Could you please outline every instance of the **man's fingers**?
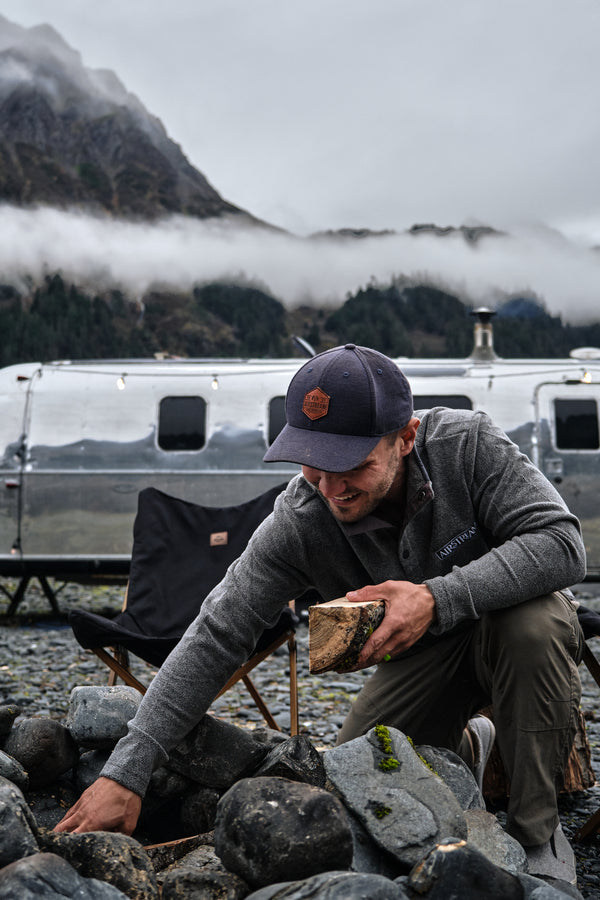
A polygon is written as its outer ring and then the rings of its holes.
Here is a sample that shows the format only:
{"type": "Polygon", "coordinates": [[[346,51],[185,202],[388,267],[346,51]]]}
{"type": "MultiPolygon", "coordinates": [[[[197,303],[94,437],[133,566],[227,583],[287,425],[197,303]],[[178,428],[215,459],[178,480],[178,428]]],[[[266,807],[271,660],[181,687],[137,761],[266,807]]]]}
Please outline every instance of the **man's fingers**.
{"type": "Polygon", "coordinates": [[[109,779],[100,778],[84,792],[77,802],[55,827],[54,831],[80,833],[91,831],[113,831],[130,834],[134,831],[141,808],[141,797],[109,779]]]}
{"type": "Polygon", "coordinates": [[[369,585],[357,590],[346,592],[346,599],[352,602],[371,602],[377,600],[383,600],[385,603],[385,598],[382,594],[381,587],[369,585]]]}
{"type": "Polygon", "coordinates": [[[70,824],[76,819],[78,810],[79,800],[71,809],[70,808],[67,812],[54,828],[54,832],[64,832],[70,830],[70,824]]]}

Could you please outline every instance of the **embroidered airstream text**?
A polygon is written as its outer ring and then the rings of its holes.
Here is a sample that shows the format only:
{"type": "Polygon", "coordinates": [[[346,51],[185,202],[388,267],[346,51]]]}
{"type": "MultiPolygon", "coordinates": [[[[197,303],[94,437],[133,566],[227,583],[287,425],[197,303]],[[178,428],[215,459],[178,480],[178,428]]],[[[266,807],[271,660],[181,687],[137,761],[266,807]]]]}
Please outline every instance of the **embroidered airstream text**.
{"type": "Polygon", "coordinates": [[[454,537],[443,547],[436,551],[436,555],[439,559],[443,560],[450,556],[463,544],[474,537],[477,531],[477,525],[474,521],[472,525],[460,534],[454,537]]]}

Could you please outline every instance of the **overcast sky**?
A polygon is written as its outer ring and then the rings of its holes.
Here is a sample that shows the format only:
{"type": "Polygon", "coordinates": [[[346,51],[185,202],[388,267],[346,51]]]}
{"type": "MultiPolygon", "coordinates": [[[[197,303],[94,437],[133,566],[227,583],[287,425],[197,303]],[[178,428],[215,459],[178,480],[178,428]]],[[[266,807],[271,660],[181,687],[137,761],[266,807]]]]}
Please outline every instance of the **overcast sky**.
{"type": "Polygon", "coordinates": [[[228,228],[187,217],[135,225],[67,210],[22,210],[0,204],[0,272],[5,279],[58,271],[94,290],[117,283],[137,298],[169,277],[169,285],[184,290],[203,280],[244,277],[266,286],[286,304],[337,304],[373,278],[386,284],[395,274],[434,282],[476,305],[497,305],[508,295],[534,292],[552,313],[580,322],[600,319],[600,252],[588,248],[600,245],[600,0],[285,0],[2,0],[0,14],[24,28],[47,22],[79,53],[86,68],[112,70],[166,128],[191,161],[227,200],[297,235],[344,227],[397,230],[393,237],[337,243],[299,241],[296,237],[228,228]],[[412,237],[405,232],[416,222],[443,225],[486,223],[506,233],[470,246],[461,238],[412,237]]]}
{"type": "Polygon", "coordinates": [[[23,27],[48,22],[81,54],[86,67],[111,69],[163,124],[191,161],[227,199],[258,216],[300,234],[337,227],[406,228],[418,221],[453,225],[474,221],[505,227],[522,222],[544,222],[586,242],[600,240],[600,51],[600,2],[592,0],[320,0],[3,0],[0,13],[23,27]]]}

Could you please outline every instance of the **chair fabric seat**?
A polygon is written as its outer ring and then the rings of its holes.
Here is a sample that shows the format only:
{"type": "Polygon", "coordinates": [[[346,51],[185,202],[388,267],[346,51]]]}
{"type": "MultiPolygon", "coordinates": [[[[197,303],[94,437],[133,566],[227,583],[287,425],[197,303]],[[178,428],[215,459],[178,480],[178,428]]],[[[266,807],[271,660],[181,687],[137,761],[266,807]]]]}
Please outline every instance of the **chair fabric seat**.
{"type": "MultiPolygon", "coordinates": [[[[68,616],[68,620],[78,642],[82,648],[92,650],[100,647],[113,646],[122,646],[135,655],[158,668],[178,643],[182,635],[173,636],[147,635],[127,626],[130,621],[125,615],[126,611],[112,620],[86,610],[71,610],[68,616]]],[[[255,648],[254,653],[261,652],[272,644],[280,636],[290,631],[295,630],[298,620],[291,608],[285,607],[276,625],[264,631],[255,648]]]]}
{"type": "MultiPolygon", "coordinates": [[[[241,555],[254,531],[271,512],[276,498],[285,487],[284,482],[254,499],[232,507],[206,507],[172,496],[152,487],[141,490],[138,500],[138,510],[134,524],[134,536],[126,608],[112,619],[88,611],[72,610],[69,614],[69,622],[77,640],[86,650],[119,645],[155,666],[161,665],[198,613],[205,597],[222,578],[230,564],[241,555]]],[[[297,620],[291,608],[285,607],[276,625],[263,633],[255,651],[264,650],[278,637],[294,628],[297,620]]]]}

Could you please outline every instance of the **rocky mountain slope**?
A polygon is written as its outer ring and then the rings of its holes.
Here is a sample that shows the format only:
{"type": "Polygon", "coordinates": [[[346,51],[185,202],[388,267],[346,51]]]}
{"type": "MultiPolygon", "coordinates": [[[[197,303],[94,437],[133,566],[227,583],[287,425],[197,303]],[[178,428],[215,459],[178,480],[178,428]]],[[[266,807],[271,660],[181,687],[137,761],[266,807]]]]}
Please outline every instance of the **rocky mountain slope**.
{"type": "Polygon", "coordinates": [[[160,120],[150,115],[139,100],[128,92],[112,71],[86,69],[79,56],[48,24],[26,29],[12,23],[0,15],[0,199],[19,205],[44,205],[93,208],[121,216],[154,219],[165,214],[179,213],[202,218],[231,215],[249,220],[253,217],[223,199],[200,172],[189,163],[179,146],[170,140],[160,120]]]}

